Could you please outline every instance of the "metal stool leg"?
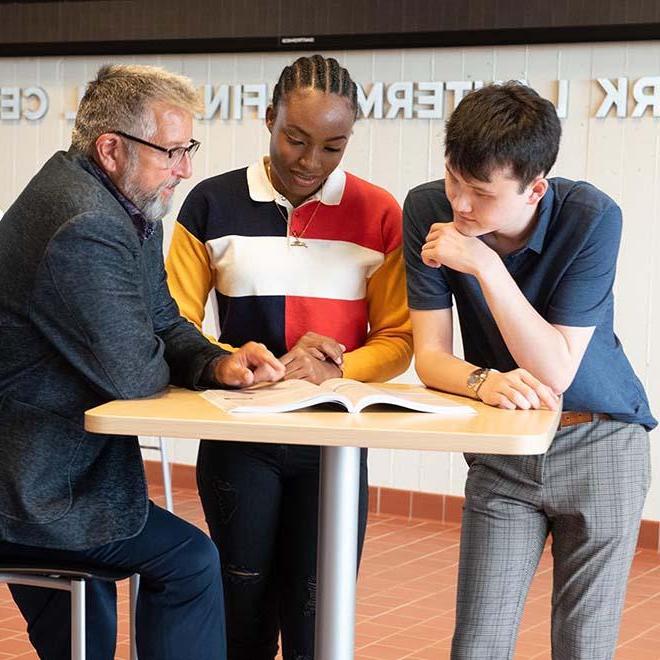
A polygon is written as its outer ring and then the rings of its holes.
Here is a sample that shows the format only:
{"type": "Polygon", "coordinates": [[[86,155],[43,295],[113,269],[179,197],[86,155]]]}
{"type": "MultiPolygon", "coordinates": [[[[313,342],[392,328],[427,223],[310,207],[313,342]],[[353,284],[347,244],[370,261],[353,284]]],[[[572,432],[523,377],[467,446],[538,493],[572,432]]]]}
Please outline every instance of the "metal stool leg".
{"type": "Polygon", "coordinates": [[[129,617],[130,639],[130,660],[138,660],[136,640],[136,612],[140,581],[140,574],[133,574],[129,580],[129,617]]]}
{"type": "MultiPolygon", "coordinates": [[[[126,573],[122,571],[102,571],[96,574],[92,570],[80,567],[44,565],[40,567],[27,566],[10,562],[0,565],[0,583],[23,585],[33,587],[66,591],[70,594],[71,611],[70,622],[70,634],[71,660],[86,660],[86,584],[89,579],[98,579],[115,582],[126,578],[126,573]]],[[[131,639],[135,640],[134,627],[134,607],[131,607],[131,639]]],[[[131,654],[131,660],[137,660],[137,656],[133,648],[131,654]]],[[[137,596],[137,588],[131,590],[131,594],[137,596]]]]}
{"type": "Polygon", "coordinates": [[[169,462],[166,443],[161,436],[159,439],[159,447],[161,455],[161,462],[163,477],[163,482],[166,505],[166,509],[170,512],[174,512],[171,478],[170,464],[169,462]]]}
{"type": "Polygon", "coordinates": [[[82,579],[72,579],[70,584],[71,602],[71,660],[85,660],[86,656],[85,621],[85,581],[82,579]]]}

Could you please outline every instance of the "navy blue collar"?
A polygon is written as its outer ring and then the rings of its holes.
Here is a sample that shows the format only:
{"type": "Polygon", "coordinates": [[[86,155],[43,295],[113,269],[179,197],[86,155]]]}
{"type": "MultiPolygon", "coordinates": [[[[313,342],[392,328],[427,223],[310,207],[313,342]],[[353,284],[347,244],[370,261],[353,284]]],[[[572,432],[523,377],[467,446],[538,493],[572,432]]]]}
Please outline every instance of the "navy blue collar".
{"type": "Polygon", "coordinates": [[[117,200],[129,216],[137,232],[141,242],[149,240],[155,231],[156,223],[148,220],[144,216],[141,210],[117,188],[104,170],[91,158],[87,158],[90,168],[91,173],[100,181],[117,200]]]}
{"type": "Polygon", "coordinates": [[[538,254],[542,253],[545,238],[550,222],[553,206],[555,193],[550,185],[545,194],[539,203],[537,210],[536,221],[536,226],[525,247],[534,251],[538,254]]]}

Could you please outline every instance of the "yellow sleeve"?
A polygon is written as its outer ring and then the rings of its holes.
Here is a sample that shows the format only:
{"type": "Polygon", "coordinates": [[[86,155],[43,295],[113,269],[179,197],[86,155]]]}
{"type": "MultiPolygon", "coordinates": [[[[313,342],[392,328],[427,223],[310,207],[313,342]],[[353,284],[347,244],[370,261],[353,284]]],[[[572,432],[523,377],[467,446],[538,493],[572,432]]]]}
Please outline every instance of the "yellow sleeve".
{"type": "Polygon", "coordinates": [[[412,330],[408,309],[402,248],[399,247],[387,254],[383,263],[367,282],[367,294],[369,330],[365,345],[345,355],[343,369],[344,377],[362,381],[384,382],[404,372],[409,366],[413,353],[412,330]]]}
{"type": "MultiPolygon", "coordinates": [[[[205,312],[205,307],[213,282],[213,275],[208,254],[204,245],[180,223],[176,222],[168,255],[165,264],[170,292],[177,303],[181,314],[198,328],[201,333],[205,312]]],[[[219,342],[217,338],[210,335],[205,335],[209,341],[228,351],[236,351],[235,347],[219,342]]]]}

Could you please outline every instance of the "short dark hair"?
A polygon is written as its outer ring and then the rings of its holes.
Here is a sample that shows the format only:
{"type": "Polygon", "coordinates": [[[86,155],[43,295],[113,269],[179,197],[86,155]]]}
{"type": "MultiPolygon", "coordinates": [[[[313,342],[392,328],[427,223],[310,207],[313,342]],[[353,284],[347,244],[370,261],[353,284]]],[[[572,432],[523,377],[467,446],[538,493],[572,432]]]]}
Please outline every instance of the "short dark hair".
{"type": "Polygon", "coordinates": [[[503,84],[491,84],[468,94],[455,109],[446,125],[445,155],[451,168],[465,176],[485,182],[489,181],[493,170],[500,168],[510,168],[512,175],[519,181],[521,191],[538,176],[547,174],[556,160],[561,136],[561,126],[554,106],[531,88],[518,82],[510,81],[503,84]]]}
{"type": "Polygon", "coordinates": [[[358,111],[357,88],[346,69],[340,66],[335,58],[325,58],[318,53],[309,57],[300,57],[292,64],[284,68],[273,91],[272,106],[275,113],[281,100],[291,91],[300,89],[313,88],[328,93],[333,93],[347,98],[356,116],[358,111]]]}

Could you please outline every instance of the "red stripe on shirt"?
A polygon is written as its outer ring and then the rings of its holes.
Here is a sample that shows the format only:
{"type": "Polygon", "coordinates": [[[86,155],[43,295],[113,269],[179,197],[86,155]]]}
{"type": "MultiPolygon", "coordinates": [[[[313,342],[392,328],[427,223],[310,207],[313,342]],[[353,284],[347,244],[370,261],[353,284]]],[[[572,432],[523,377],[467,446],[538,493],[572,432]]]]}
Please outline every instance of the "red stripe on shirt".
{"type": "Polygon", "coordinates": [[[291,349],[308,330],[333,338],[346,346],[346,351],[352,351],[364,344],[367,336],[368,312],[366,300],[349,301],[302,297],[285,297],[285,337],[287,350],[291,349]]]}

